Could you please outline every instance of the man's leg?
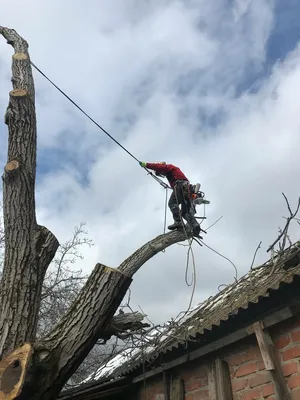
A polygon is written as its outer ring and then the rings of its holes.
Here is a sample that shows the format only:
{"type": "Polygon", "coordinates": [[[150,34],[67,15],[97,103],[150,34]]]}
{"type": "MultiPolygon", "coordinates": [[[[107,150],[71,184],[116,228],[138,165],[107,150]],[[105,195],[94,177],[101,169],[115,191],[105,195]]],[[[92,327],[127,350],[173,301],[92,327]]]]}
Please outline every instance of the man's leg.
{"type": "Polygon", "coordinates": [[[193,231],[194,234],[198,236],[201,230],[200,226],[195,217],[188,212],[186,212],[183,216],[184,218],[188,223],[191,227],[193,231]]]}
{"type": "MultiPolygon", "coordinates": [[[[183,201],[181,211],[182,209],[182,214],[183,218],[187,221],[193,231],[194,234],[198,236],[200,232],[201,229],[199,224],[198,222],[191,212],[191,205],[189,200],[185,199],[183,201]]],[[[184,193],[183,196],[184,198],[184,193]]]]}
{"type": "Polygon", "coordinates": [[[182,227],[182,223],[181,223],[179,203],[178,194],[176,191],[177,189],[176,185],[169,199],[168,205],[173,215],[174,223],[168,227],[169,230],[173,230],[182,227]]]}

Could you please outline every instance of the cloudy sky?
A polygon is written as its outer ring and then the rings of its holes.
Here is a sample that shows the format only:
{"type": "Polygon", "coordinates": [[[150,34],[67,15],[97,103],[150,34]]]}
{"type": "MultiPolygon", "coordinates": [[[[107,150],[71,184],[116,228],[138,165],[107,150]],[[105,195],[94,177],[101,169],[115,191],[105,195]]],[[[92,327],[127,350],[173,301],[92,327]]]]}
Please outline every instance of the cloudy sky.
{"type": "MultiPolygon", "coordinates": [[[[286,210],[281,191],[285,192],[294,207],[299,196],[300,96],[300,24],[299,20],[300,0],[151,0],[114,0],[64,1],[12,0],[1,6],[1,24],[15,29],[29,42],[31,58],[41,69],[138,158],[144,161],[165,161],[178,165],[193,182],[200,182],[211,204],[206,208],[207,220],[203,226],[208,226],[223,214],[223,219],[209,231],[205,238],[207,244],[231,259],[236,264],[240,277],[249,269],[254,251],[259,241],[264,241],[256,263],[267,260],[266,249],[276,236],[286,210]]],[[[100,131],[42,77],[34,71],[37,96],[38,136],[37,203],[38,221],[50,228],[62,242],[69,237],[73,227],[83,221],[96,245],[92,249],[82,249],[86,259],[79,265],[88,273],[97,261],[114,267],[146,241],[163,232],[165,191],[141,169],[139,165],[100,131]]],[[[137,274],[132,285],[132,307],[141,306],[153,321],[163,321],[187,309],[192,290],[184,281],[187,248],[176,245],[151,260],[137,274]]],[[[233,282],[234,270],[230,264],[207,248],[194,245],[197,279],[194,304],[216,293],[220,284],[233,282]]],[[[10,66],[12,50],[2,38],[0,44],[0,108],[4,116],[10,87],[10,66]]],[[[5,164],[7,133],[6,126],[0,122],[0,162],[5,164]]],[[[299,231],[296,224],[292,231],[292,239],[298,239],[299,231]]]]}

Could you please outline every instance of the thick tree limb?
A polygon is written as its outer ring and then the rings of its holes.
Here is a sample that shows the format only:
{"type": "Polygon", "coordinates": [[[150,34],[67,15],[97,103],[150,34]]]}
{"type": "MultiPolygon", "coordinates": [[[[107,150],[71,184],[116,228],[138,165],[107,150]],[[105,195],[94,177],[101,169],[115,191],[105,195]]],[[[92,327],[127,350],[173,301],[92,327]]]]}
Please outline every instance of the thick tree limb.
{"type": "Polygon", "coordinates": [[[176,243],[186,240],[186,234],[182,231],[178,230],[163,234],[150,241],[144,245],[129,257],[119,266],[119,270],[127,275],[132,277],[140,268],[141,266],[151,258],[168,247],[176,243]]]}
{"type": "Polygon", "coordinates": [[[12,77],[13,89],[10,93],[10,99],[5,118],[9,130],[8,141],[8,158],[3,177],[3,202],[5,237],[5,249],[2,285],[0,296],[0,356],[4,353],[27,341],[32,342],[35,338],[42,283],[47,267],[54,256],[58,246],[57,238],[45,228],[37,225],[35,211],[36,138],[36,120],[34,100],[34,87],[27,42],[23,39],[13,30],[0,27],[0,32],[14,48],[15,52],[12,58],[12,77]]]}

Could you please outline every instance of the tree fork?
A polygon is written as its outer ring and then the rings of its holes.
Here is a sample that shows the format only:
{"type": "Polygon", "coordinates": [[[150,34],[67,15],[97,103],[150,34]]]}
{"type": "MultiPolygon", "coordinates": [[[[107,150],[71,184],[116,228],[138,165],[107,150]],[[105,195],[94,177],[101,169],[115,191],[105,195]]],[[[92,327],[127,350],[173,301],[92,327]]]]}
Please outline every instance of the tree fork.
{"type": "MultiPolygon", "coordinates": [[[[22,400],[27,398],[49,400],[56,399],[67,380],[71,377],[97,341],[100,333],[110,322],[131,283],[131,278],[117,270],[103,265],[97,264],[87,282],[69,311],[51,333],[43,339],[41,343],[32,344],[32,358],[31,363],[24,371],[21,394],[16,397],[3,397],[3,400],[17,399],[22,400]],[[32,370],[34,370],[34,379],[32,379],[32,370]]],[[[8,363],[5,358],[0,364],[0,382],[4,379],[1,371],[2,363],[6,367],[8,363]]],[[[14,361],[19,360],[16,356],[14,361]]]]}

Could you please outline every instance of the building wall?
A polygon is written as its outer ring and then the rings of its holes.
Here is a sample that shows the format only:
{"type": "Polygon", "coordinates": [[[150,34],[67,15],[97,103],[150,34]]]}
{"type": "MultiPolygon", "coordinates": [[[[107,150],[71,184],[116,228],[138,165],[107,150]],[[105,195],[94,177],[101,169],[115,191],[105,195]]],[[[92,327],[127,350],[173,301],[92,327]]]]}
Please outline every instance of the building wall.
{"type": "MultiPolygon", "coordinates": [[[[274,389],[270,372],[266,370],[255,338],[252,334],[250,338],[231,345],[219,352],[216,357],[224,359],[228,364],[230,373],[232,390],[234,400],[253,400],[258,399],[275,400],[274,389]]],[[[286,382],[291,391],[293,400],[300,400],[300,317],[281,324],[269,330],[271,336],[273,340],[276,350],[286,382]]],[[[170,371],[173,379],[180,378],[184,380],[185,392],[185,400],[210,400],[209,393],[209,367],[213,360],[210,358],[204,359],[199,359],[192,363],[186,364],[181,366],[177,369],[170,371]]],[[[142,386],[138,396],[138,400],[164,400],[163,394],[164,390],[162,374],[146,381],[146,397],[142,386]]]]}

